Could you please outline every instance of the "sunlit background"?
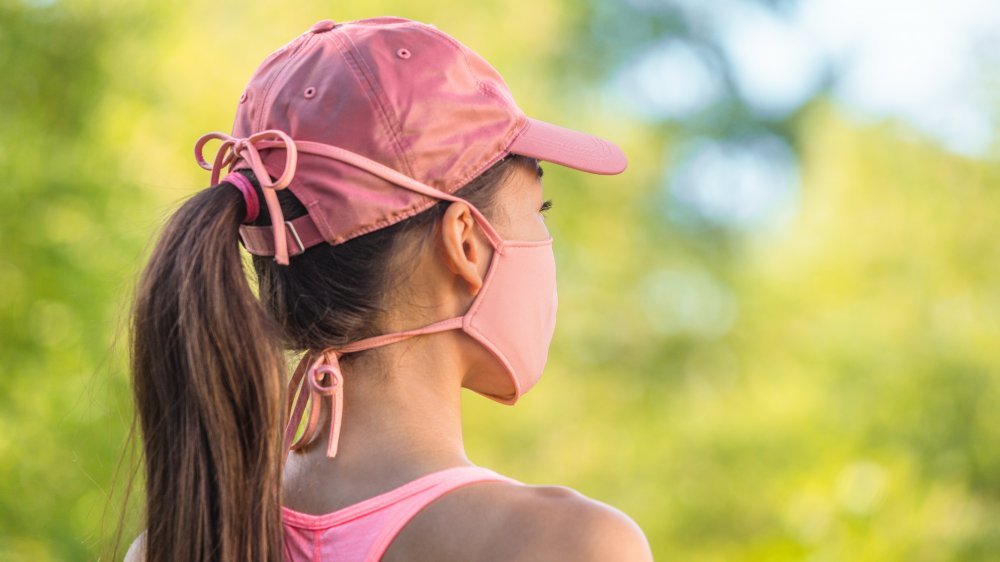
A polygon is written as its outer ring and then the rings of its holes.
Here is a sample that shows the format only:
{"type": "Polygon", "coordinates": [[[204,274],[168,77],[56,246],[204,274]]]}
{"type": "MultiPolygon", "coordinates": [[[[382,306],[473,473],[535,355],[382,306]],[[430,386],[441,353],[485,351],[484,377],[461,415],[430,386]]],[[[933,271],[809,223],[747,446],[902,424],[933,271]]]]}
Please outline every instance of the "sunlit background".
{"type": "MultiPolygon", "coordinates": [[[[132,413],[127,382],[124,311],[154,234],[181,200],[209,184],[192,155],[193,140],[206,131],[230,131],[238,95],[261,59],[318,20],[397,15],[432,23],[479,52],[502,73],[523,110],[534,117],[608,137],[625,149],[630,167],[619,176],[594,176],[548,164],[544,178],[559,269],[560,313],[546,376],[514,409],[466,393],[466,439],[471,460],[532,484],[564,484],[628,513],[646,532],[658,561],[1000,561],[1000,141],[1000,6],[993,0],[525,0],[460,3],[446,0],[249,2],[194,0],[190,2],[0,0],[0,359],[0,561],[95,560],[109,546],[130,465],[116,469],[132,413]]],[[[127,510],[125,545],[139,532],[140,485],[127,510]]]]}

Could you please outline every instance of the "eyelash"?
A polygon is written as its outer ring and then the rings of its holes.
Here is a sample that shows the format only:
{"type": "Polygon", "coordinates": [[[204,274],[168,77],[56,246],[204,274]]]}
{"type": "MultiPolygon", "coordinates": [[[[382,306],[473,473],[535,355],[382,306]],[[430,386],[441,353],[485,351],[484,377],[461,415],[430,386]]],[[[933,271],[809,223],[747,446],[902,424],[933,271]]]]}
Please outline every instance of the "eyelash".
{"type": "Polygon", "coordinates": [[[539,210],[543,215],[552,208],[552,200],[550,199],[545,201],[544,201],[540,209],[539,210]]]}

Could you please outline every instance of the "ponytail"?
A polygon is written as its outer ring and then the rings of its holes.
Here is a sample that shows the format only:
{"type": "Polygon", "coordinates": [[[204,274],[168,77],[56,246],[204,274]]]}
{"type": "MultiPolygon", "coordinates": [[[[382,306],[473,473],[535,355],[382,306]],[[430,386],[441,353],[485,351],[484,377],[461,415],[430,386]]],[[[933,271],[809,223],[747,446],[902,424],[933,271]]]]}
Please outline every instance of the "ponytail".
{"type": "MultiPolygon", "coordinates": [[[[132,543],[147,561],[280,561],[283,555],[281,474],[285,457],[283,434],[287,418],[285,349],[294,352],[334,347],[383,333],[377,321],[385,296],[409,265],[395,259],[406,241],[427,239],[447,206],[446,200],[406,219],[339,244],[317,244],[296,257],[290,266],[279,266],[272,257],[252,256],[259,301],[251,291],[239,250],[236,232],[247,211],[239,187],[224,182],[190,197],[169,220],[138,283],[132,316],[131,369],[145,460],[146,492],[146,536],[132,543]]],[[[497,193],[517,165],[537,170],[537,160],[511,154],[455,192],[491,217],[497,193]]],[[[277,192],[284,217],[290,220],[307,214],[307,209],[287,188],[277,192]]],[[[261,205],[254,225],[271,225],[268,207],[261,205]]],[[[240,170],[262,198],[259,182],[251,170],[240,170]]]]}
{"type": "Polygon", "coordinates": [[[281,490],[283,451],[282,442],[285,366],[280,332],[252,293],[242,263],[236,232],[245,213],[244,196],[229,183],[221,183],[187,199],[167,223],[139,280],[132,312],[130,345],[132,381],[142,436],[146,480],[145,561],[282,561],[281,490]]]}

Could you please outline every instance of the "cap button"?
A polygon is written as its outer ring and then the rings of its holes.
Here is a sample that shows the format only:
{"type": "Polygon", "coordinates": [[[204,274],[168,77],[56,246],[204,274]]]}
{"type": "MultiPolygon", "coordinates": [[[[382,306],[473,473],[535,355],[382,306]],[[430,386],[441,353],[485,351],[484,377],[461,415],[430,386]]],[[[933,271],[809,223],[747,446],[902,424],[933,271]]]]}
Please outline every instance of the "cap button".
{"type": "Polygon", "coordinates": [[[311,26],[310,31],[313,33],[319,33],[328,31],[332,29],[337,25],[335,21],[327,19],[328,20],[322,20],[317,22],[311,26]]]}

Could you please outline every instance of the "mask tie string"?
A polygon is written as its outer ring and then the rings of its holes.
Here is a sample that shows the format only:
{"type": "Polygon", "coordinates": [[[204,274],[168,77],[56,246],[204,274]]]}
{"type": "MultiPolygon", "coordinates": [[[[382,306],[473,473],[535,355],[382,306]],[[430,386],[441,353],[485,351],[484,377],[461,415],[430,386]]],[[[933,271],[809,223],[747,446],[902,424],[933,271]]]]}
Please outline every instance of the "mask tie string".
{"type": "Polygon", "coordinates": [[[284,442],[286,451],[301,449],[314,441],[319,434],[320,400],[328,398],[330,406],[330,430],[326,453],[327,458],[335,457],[338,450],[343,408],[343,392],[344,380],[339,359],[344,354],[394,343],[422,334],[461,328],[464,320],[463,316],[442,320],[420,328],[368,338],[350,343],[339,349],[328,348],[318,351],[309,351],[302,357],[289,382],[287,409],[290,413],[285,430],[284,442]],[[308,401],[309,413],[304,431],[298,439],[293,440],[303,418],[308,401]],[[323,381],[329,375],[330,381],[323,381]]]}

